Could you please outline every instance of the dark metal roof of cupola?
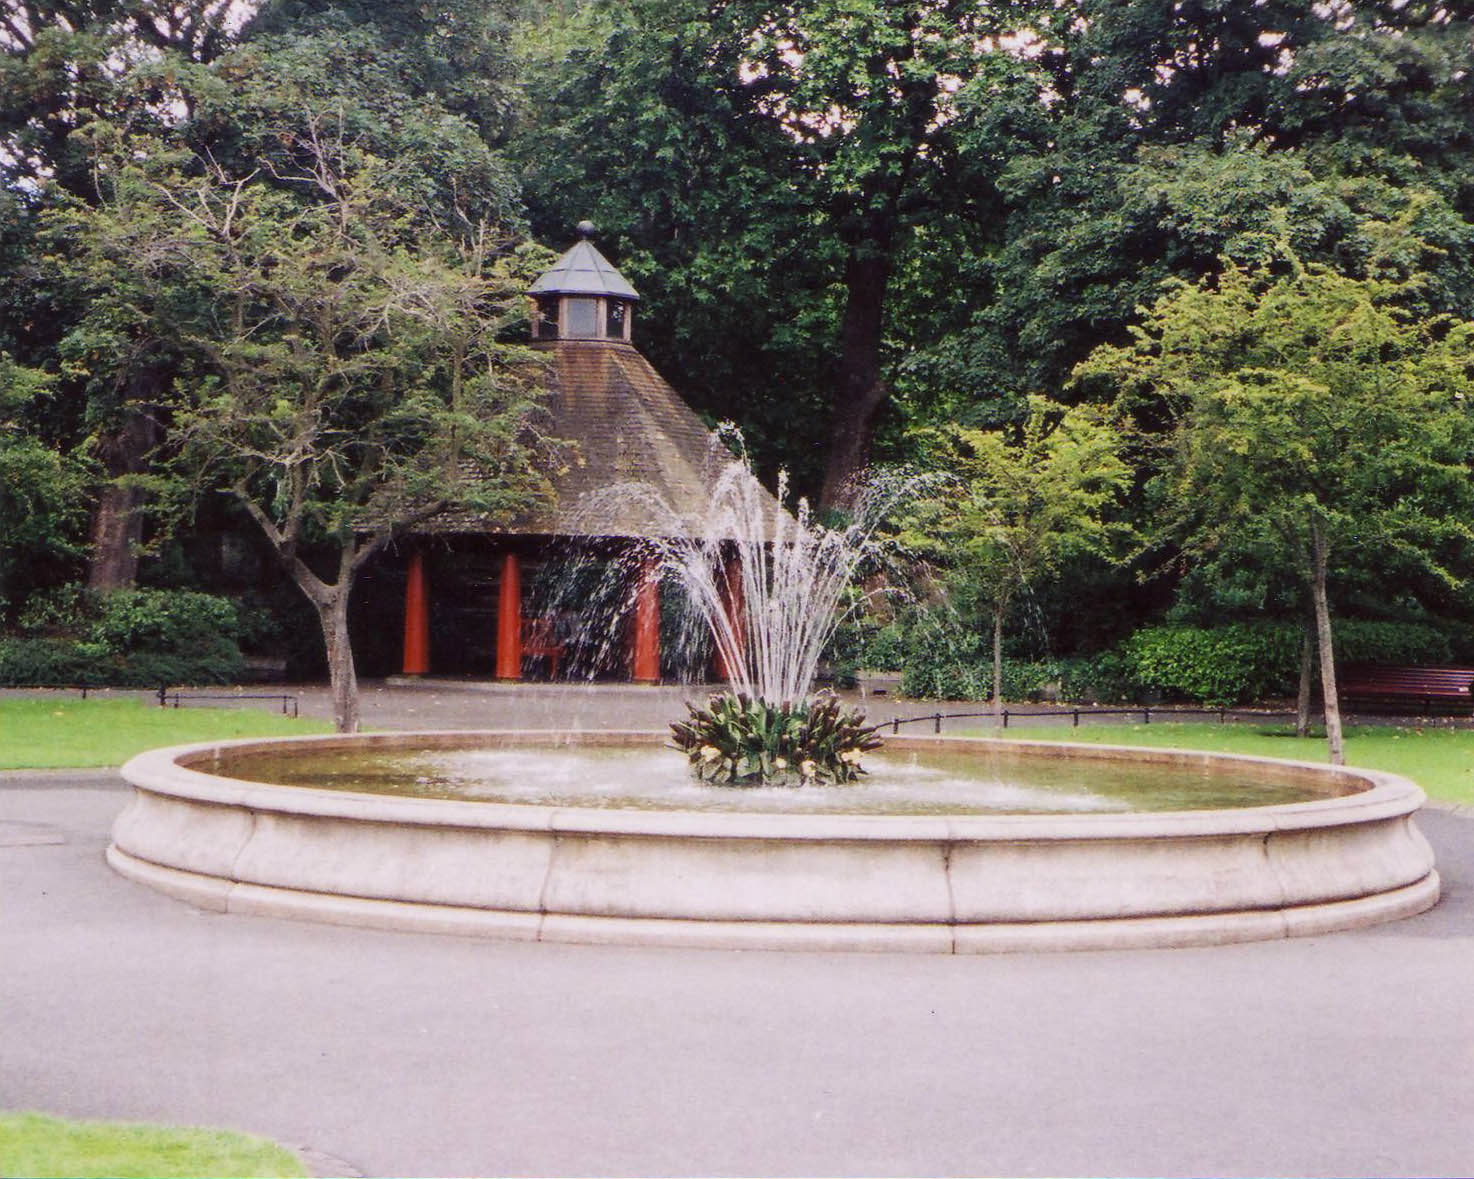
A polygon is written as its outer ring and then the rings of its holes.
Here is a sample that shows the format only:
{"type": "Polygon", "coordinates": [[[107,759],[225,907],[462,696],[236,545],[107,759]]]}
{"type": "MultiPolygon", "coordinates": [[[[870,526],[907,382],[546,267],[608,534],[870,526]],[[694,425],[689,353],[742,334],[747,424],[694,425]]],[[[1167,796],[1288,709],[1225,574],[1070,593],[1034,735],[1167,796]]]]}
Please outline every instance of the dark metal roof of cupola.
{"type": "Polygon", "coordinates": [[[565,253],[530,285],[529,293],[533,295],[551,294],[600,295],[636,300],[640,297],[633,287],[607,259],[588,240],[594,229],[590,222],[582,222],[578,228],[583,238],[565,253]]]}

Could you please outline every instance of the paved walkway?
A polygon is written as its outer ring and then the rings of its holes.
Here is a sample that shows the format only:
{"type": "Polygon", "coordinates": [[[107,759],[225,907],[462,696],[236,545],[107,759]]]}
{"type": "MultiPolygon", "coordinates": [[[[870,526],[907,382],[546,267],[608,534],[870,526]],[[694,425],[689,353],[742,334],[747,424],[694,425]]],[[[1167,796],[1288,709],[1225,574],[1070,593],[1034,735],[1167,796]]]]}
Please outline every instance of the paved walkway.
{"type": "MultiPolygon", "coordinates": [[[[75,1115],[231,1125],[312,1149],[320,1169],[378,1174],[1468,1174],[1474,1164],[1474,1003],[1474,816],[1432,811],[1420,821],[1439,854],[1446,899],[1427,915],[1363,932],[1223,948],[974,957],[696,951],[538,945],[391,933],[202,913],[112,875],[100,859],[109,826],[128,794],[109,771],[0,775],[0,1106],[75,1115]]],[[[534,692],[477,693],[369,687],[368,723],[443,727],[557,720],[594,727],[656,727],[667,717],[662,693],[558,702],[534,692]]]]}

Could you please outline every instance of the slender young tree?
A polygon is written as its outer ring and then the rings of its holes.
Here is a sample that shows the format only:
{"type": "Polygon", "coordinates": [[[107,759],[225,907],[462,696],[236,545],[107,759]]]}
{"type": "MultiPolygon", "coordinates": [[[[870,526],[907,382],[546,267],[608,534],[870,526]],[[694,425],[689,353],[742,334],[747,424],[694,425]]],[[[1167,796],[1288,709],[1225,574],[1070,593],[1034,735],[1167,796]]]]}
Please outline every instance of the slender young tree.
{"type": "Polygon", "coordinates": [[[1131,479],[1121,431],[1108,413],[1091,404],[1065,408],[1038,396],[1029,399],[1026,416],[1017,424],[990,431],[953,427],[941,433],[931,461],[950,474],[940,493],[929,496],[913,509],[904,542],[939,564],[951,567],[980,600],[992,637],[994,724],[1002,726],[1002,641],[1005,622],[1018,595],[1055,571],[1069,558],[1085,553],[1109,560],[1119,556],[1130,533],[1117,512],[1131,479]]]}

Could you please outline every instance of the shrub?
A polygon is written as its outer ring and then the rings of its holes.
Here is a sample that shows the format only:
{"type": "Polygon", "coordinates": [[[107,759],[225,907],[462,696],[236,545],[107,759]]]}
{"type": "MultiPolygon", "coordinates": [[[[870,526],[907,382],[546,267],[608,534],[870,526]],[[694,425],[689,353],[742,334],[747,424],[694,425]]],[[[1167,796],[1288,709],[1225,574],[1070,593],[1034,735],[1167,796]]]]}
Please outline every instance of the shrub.
{"type": "MultiPolygon", "coordinates": [[[[1158,626],[1137,631],[1118,649],[1127,681],[1136,694],[1154,692],[1218,706],[1293,694],[1297,689],[1304,628],[1294,623],[1238,623],[1216,627],[1158,626]]],[[[1452,647],[1448,633],[1434,623],[1373,621],[1350,619],[1332,622],[1338,663],[1370,663],[1435,665],[1451,661],[1452,647]]]]}
{"type": "Polygon", "coordinates": [[[99,615],[99,595],[81,584],[70,583],[33,593],[28,596],[17,620],[18,631],[24,635],[43,636],[79,636],[99,615]]]}
{"type": "Polygon", "coordinates": [[[236,607],[226,599],[200,593],[158,590],[122,590],[98,596],[70,587],[28,603],[22,619],[27,635],[0,640],[0,683],[11,686],[86,685],[128,687],[231,682],[240,678],[245,669],[237,641],[236,607]]]}
{"type": "Polygon", "coordinates": [[[1087,656],[1073,656],[1059,661],[1062,698],[1070,701],[1104,703],[1121,703],[1135,700],[1139,694],[1128,660],[1119,650],[1112,649],[1087,656]]]}
{"type": "Polygon", "coordinates": [[[1292,692],[1298,672],[1302,630],[1291,625],[1238,623],[1219,627],[1155,626],[1136,631],[1121,647],[1133,682],[1144,692],[1192,700],[1211,706],[1222,706],[1292,692]]]}
{"type": "Polygon", "coordinates": [[[965,628],[955,614],[946,609],[919,613],[909,621],[904,643],[901,692],[914,698],[965,699],[985,698],[991,691],[991,668],[983,659],[978,635],[965,628]]]}
{"type": "Polygon", "coordinates": [[[688,758],[693,773],[702,781],[724,785],[790,785],[851,782],[865,772],[859,763],[861,755],[882,745],[874,726],[867,726],[859,709],[843,709],[837,697],[827,691],[796,705],[777,704],[728,693],[713,694],[706,709],[688,703],[688,720],[671,724],[674,743],[688,758]]]}
{"type": "Polygon", "coordinates": [[[1337,659],[1349,663],[1404,664],[1429,666],[1446,665],[1453,661],[1453,644],[1447,631],[1433,623],[1354,620],[1333,622],[1333,634],[1337,659]]]}
{"type": "Polygon", "coordinates": [[[117,660],[96,646],[67,639],[36,637],[0,637],[0,684],[7,686],[113,686],[121,670],[117,660]]]}

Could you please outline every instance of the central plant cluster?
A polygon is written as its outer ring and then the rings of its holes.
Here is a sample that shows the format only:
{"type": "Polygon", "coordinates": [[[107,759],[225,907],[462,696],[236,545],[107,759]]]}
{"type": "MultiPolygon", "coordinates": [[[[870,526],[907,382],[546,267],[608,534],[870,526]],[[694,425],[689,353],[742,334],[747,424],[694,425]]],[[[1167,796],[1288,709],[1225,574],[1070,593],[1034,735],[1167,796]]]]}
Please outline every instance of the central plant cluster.
{"type": "Polygon", "coordinates": [[[836,696],[825,691],[806,701],[777,704],[743,694],[721,693],[711,696],[705,709],[688,703],[689,718],[671,725],[675,746],[685,753],[696,776],[707,783],[740,786],[854,782],[865,772],[859,763],[862,755],[882,745],[876,726],[868,726],[860,709],[844,709],[836,696]]]}

